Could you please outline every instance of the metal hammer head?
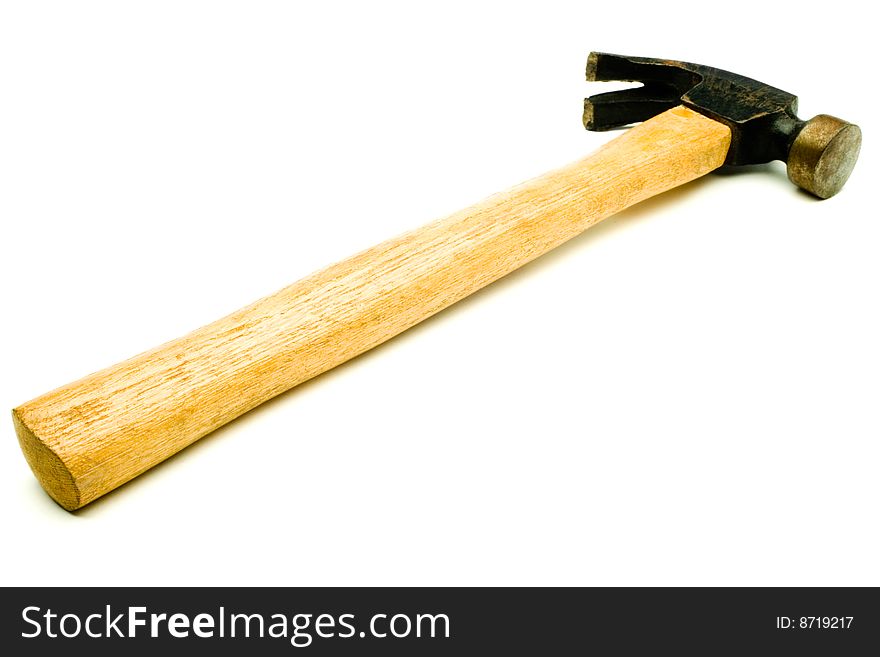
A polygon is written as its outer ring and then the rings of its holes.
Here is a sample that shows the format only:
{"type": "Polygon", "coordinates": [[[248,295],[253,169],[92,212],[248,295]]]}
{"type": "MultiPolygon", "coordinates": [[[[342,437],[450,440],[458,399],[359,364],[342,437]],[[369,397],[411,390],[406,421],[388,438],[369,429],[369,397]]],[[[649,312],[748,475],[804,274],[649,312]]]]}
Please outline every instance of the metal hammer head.
{"type": "Polygon", "coordinates": [[[779,160],[787,163],[788,176],[793,183],[821,198],[827,198],[839,192],[851,173],[859,154],[861,135],[859,127],[828,115],[819,115],[808,121],[798,120],[796,96],[752,79],[719,69],[680,61],[623,56],[593,52],[588,56],[587,81],[632,81],[644,83],[642,87],[600,94],[584,99],[584,125],[589,130],[604,130],[643,121],[680,103],[729,126],[733,134],[725,165],[756,164],[779,160]]]}

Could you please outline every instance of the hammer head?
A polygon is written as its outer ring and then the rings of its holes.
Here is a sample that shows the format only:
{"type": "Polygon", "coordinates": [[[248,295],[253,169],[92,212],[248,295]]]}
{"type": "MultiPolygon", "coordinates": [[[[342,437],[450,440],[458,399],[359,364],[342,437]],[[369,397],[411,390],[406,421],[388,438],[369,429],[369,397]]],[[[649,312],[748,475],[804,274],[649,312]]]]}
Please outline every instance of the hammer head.
{"type": "Polygon", "coordinates": [[[643,87],[599,94],[584,100],[584,125],[589,130],[605,130],[643,121],[676,105],[684,105],[729,126],[732,132],[731,143],[725,163],[733,166],[763,163],[777,160],[786,161],[789,179],[795,184],[821,198],[833,196],[843,187],[857,160],[861,142],[861,132],[858,126],[827,115],[819,115],[808,121],[797,119],[797,96],[752,79],[712,67],[672,60],[632,57],[593,52],[588,56],[587,81],[624,81],[641,82],[643,87]]]}

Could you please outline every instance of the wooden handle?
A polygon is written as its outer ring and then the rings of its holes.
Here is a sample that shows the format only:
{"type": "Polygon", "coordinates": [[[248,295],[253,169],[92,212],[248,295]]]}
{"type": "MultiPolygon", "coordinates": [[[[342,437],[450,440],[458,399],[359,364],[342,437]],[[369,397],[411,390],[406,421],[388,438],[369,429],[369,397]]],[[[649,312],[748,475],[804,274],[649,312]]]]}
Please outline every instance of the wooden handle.
{"type": "Polygon", "coordinates": [[[43,487],[64,509],[75,510],[124,483],[259,404],[374,347],[582,232],[597,222],[637,202],[706,174],[724,162],[731,137],[727,126],[679,106],[629,130],[587,158],[492,197],[472,207],[381,244],[312,275],[192,333],[34,399],[12,410],[16,431],[25,457],[43,487]]]}

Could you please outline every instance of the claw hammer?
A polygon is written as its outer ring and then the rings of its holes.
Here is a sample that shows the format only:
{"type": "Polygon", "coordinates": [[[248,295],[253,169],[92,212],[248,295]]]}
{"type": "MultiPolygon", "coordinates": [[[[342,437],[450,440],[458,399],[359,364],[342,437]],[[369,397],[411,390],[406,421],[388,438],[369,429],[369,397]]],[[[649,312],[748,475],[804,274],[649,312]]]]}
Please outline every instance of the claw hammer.
{"type": "Polygon", "coordinates": [[[642,87],[596,95],[584,100],[584,126],[591,131],[638,124],[585,158],[489,198],[473,206],[385,242],[313,274],[189,334],[35,398],[13,409],[14,426],[25,458],[45,491],[65,509],[75,510],[114,489],[263,402],[382,343],[629,206],[697,178],[723,165],[736,166],[782,160],[793,183],[821,199],[835,195],[846,182],[858,157],[862,134],[857,126],[824,114],[804,122],[797,117],[797,97],[752,79],[712,67],[670,60],[593,53],[587,59],[587,81],[641,81],[642,87]]]}

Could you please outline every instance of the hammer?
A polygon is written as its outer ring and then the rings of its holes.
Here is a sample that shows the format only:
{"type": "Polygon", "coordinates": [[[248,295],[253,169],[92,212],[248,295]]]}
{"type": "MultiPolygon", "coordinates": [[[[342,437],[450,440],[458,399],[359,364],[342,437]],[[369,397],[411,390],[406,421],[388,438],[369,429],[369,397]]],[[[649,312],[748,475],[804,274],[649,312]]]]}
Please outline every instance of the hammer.
{"type": "Polygon", "coordinates": [[[722,167],[784,161],[792,183],[822,199],[836,195],[848,178],[858,157],[862,134],[857,126],[825,114],[800,121],[795,96],[752,79],[712,67],[677,61],[593,53],[587,59],[587,81],[641,81],[641,87],[591,96],[585,100],[583,122],[587,130],[604,130],[640,123],[585,158],[496,195],[466,209],[385,242],[313,274],[189,334],[26,402],[13,410],[14,425],[24,456],[43,488],[64,509],[75,510],[123,484],[202,437],[271,398],[378,345],[543,254],[618,211],[722,167]]]}

